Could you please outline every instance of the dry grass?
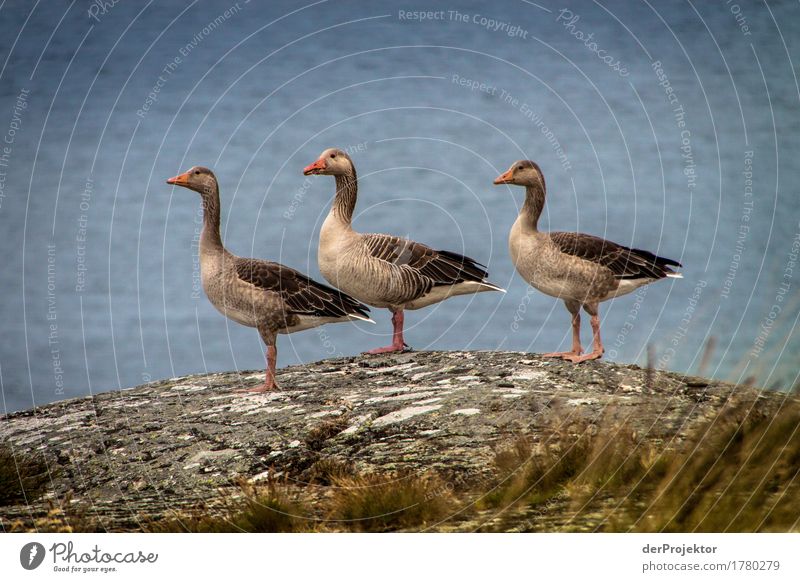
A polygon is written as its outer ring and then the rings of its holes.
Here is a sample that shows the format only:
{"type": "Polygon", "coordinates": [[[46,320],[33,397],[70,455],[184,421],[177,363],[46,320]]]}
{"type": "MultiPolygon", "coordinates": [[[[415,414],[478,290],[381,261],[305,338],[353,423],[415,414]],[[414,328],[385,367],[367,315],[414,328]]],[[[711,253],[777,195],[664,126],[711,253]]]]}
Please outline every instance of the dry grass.
{"type": "Polygon", "coordinates": [[[308,469],[302,475],[303,480],[308,484],[324,486],[328,486],[333,485],[335,481],[359,475],[353,463],[345,460],[341,460],[331,457],[327,457],[317,461],[308,469]]]}
{"type": "Polygon", "coordinates": [[[652,493],[643,512],[627,507],[633,531],[689,531],[720,532],[797,531],[800,524],[800,406],[795,402],[789,402],[775,416],[752,413],[747,403],[732,407],[698,433],[681,452],[668,459],[663,475],[651,480],[652,493]]]}
{"type": "Polygon", "coordinates": [[[207,510],[200,510],[154,523],[149,530],[157,532],[228,533],[281,533],[305,531],[310,529],[312,523],[303,517],[308,514],[298,499],[290,491],[286,484],[270,478],[264,486],[257,486],[241,483],[241,498],[226,497],[225,502],[226,508],[222,511],[222,515],[215,515],[207,510]]]}
{"type": "Polygon", "coordinates": [[[87,516],[85,509],[74,506],[72,502],[72,495],[68,492],[58,504],[53,500],[48,500],[46,513],[34,517],[32,526],[26,526],[20,519],[11,523],[7,531],[18,532],[34,531],[40,533],[69,533],[102,531],[93,520],[87,516]]]}
{"type": "Polygon", "coordinates": [[[296,488],[291,489],[287,483],[271,480],[264,486],[242,485],[242,496],[240,500],[227,499],[227,508],[219,515],[212,516],[208,509],[154,523],[149,531],[168,532],[234,532],[391,531],[402,529],[419,529],[446,516],[452,501],[449,490],[436,477],[355,475],[351,473],[333,477],[327,496],[314,506],[300,500],[296,488]]]}
{"type": "Polygon", "coordinates": [[[575,438],[568,441],[561,441],[535,453],[532,444],[525,438],[518,438],[509,446],[500,448],[496,454],[495,459],[499,477],[497,484],[478,501],[478,509],[498,508],[502,509],[522,505],[537,506],[560,494],[567,483],[576,476],[582,465],[586,452],[587,440],[580,438],[575,438]]]}
{"type": "Polygon", "coordinates": [[[585,499],[603,490],[617,491],[651,468],[657,456],[654,448],[638,435],[624,422],[599,420],[596,424],[583,419],[577,421],[556,416],[544,430],[545,436],[541,444],[535,445],[526,437],[519,437],[509,446],[499,448],[494,459],[499,478],[494,488],[483,500],[483,507],[508,507],[521,504],[534,505],[567,492],[571,498],[585,499]]]}
{"type": "Polygon", "coordinates": [[[333,483],[335,490],[329,503],[328,526],[349,531],[374,532],[405,530],[420,530],[447,517],[452,507],[453,500],[450,489],[445,482],[433,475],[400,474],[384,476],[378,475],[365,475],[335,479],[333,483]]]}
{"type": "MultiPolygon", "coordinates": [[[[556,428],[545,442],[536,446],[524,437],[497,451],[495,459],[499,479],[490,490],[477,503],[478,510],[495,510],[497,515],[505,513],[499,527],[512,526],[520,515],[544,516],[550,509],[559,513],[556,520],[564,530],[708,532],[797,531],[800,526],[800,403],[788,401],[777,414],[753,414],[751,402],[730,405],[674,450],[656,446],[635,433],[626,422],[573,423],[566,429],[556,428]]],[[[536,529],[536,523],[527,523],[528,529],[536,529]]]]}
{"type": "Polygon", "coordinates": [[[311,451],[318,451],[322,449],[326,441],[336,436],[348,427],[348,419],[344,416],[337,416],[332,419],[321,422],[310,429],[304,439],[306,444],[311,451]]]}

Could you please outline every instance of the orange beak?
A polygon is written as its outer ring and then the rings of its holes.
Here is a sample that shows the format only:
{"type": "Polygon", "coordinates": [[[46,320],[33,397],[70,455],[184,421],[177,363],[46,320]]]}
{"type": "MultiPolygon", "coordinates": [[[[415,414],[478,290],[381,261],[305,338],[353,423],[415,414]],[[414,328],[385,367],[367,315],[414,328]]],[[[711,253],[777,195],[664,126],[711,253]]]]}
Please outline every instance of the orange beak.
{"type": "Polygon", "coordinates": [[[496,185],[506,184],[511,182],[513,178],[512,174],[512,170],[509,170],[497,177],[492,183],[496,185]]]}
{"type": "Polygon", "coordinates": [[[190,173],[187,172],[180,175],[171,178],[167,180],[167,184],[182,186],[188,186],[190,173]]]}
{"type": "Polygon", "coordinates": [[[318,174],[322,171],[326,169],[326,161],[321,158],[315,162],[305,167],[302,174],[307,175],[318,174]]]}

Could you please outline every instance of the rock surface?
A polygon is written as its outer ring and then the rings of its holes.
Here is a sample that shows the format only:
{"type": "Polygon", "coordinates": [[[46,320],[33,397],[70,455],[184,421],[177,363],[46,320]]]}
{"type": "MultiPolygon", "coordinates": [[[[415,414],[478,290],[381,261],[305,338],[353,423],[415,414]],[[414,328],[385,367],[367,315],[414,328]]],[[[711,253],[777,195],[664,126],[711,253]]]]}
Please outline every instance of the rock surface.
{"type": "MultiPolygon", "coordinates": [[[[10,415],[0,422],[0,441],[8,441],[15,451],[42,451],[54,472],[48,495],[50,503],[61,504],[66,497],[95,520],[100,530],[135,530],[176,510],[210,503],[239,480],[260,481],[271,475],[282,475],[302,484],[313,464],[325,458],[351,462],[361,471],[432,471],[465,484],[491,478],[496,447],[524,434],[535,441],[549,438],[544,428],[554,419],[624,419],[646,438],[667,445],[679,443],[699,423],[715,415],[733,393],[769,402],[771,397],[748,387],[597,361],[574,365],[529,354],[502,352],[412,352],[394,355],[345,358],[286,368],[277,374],[282,390],[268,394],[244,394],[235,391],[263,382],[263,373],[228,373],[188,376],[54,404],[10,415]]],[[[48,509],[47,498],[31,505],[0,508],[0,525],[7,530],[13,522],[30,523],[48,509]]]]}

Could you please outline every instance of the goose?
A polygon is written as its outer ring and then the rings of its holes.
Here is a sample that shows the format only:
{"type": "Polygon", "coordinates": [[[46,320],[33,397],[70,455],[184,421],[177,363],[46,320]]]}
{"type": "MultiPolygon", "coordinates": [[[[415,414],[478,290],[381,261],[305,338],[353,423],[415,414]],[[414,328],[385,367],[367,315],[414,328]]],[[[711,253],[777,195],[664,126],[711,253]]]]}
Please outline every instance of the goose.
{"type": "Polygon", "coordinates": [[[546,188],[543,173],[535,161],[519,160],[493,181],[495,185],[510,184],[526,187],[526,199],[509,235],[509,248],[511,257],[519,274],[531,285],[545,294],[562,299],[572,318],[572,351],[547,353],[544,357],[558,357],[575,363],[601,358],[604,352],[600,334],[599,303],[629,293],[642,286],[667,277],[682,278],[672,267],[682,267],[679,262],[658,256],[648,251],[630,248],[592,235],[570,232],[540,232],[537,225],[545,203],[546,188]],[[580,311],[581,307],[590,315],[593,334],[593,350],[584,355],[580,340],[580,311]]]}
{"type": "Polygon", "coordinates": [[[243,325],[256,328],[265,344],[267,365],[264,384],[246,391],[251,392],[267,392],[278,388],[275,377],[277,356],[276,334],[286,334],[308,329],[327,323],[359,320],[374,323],[368,316],[369,308],[342,292],[320,283],[293,269],[275,262],[235,256],[225,249],[220,234],[220,203],[218,182],[213,172],[205,167],[195,166],[186,172],[167,180],[168,184],[185,187],[200,194],[204,213],[203,225],[199,245],[202,286],[211,304],[225,316],[243,325]]]}
{"type": "Polygon", "coordinates": [[[391,345],[370,350],[366,353],[373,354],[403,351],[407,347],[403,338],[404,310],[415,310],[440,302],[449,297],[488,291],[506,291],[486,280],[488,274],[484,266],[472,259],[454,252],[433,249],[421,243],[388,234],[361,234],[352,229],[352,218],[357,198],[357,175],[352,159],[343,150],[333,148],[324,150],[317,160],[304,169],[304,175],[331,175],[335,177],[336,193],[331,209],[322,226],[319,243],[318,259],[320,271],[326,280],[364,303],[377,308],[387,308],[392,314],[393,333],[391,345]]]}

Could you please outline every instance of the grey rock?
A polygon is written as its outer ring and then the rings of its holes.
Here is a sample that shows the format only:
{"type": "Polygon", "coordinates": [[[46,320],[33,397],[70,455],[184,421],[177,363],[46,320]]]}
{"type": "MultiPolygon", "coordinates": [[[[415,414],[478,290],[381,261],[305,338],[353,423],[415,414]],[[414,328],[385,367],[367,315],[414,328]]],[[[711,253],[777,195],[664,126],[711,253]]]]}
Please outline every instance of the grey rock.
{"type": "MultiPolygon", "coordinates": [[[[537,441],[552,418],[598,419],[610,416],[628,420],[638,432],[659,443],[679,442],[699,423],[713,416],[734,395],[751,397],[765,407],[781,398],[721,382],[603,362],[588,362],[578,365],[522,353],[500,352],[409,352],[400,354],[336,359],[279,370],[280,391],[268,394],[245,394],[234,391],[262,383],[264,373],[248,372],[195,375],[150,383],[139,387],[60,402],[7,416],[0,423],[0,441],[9,441],[16,450],[41,450],[55,470],[48,498],[57,505],[66,498],[88,511],[101,530],[128,531],[181,509],[213,504],[225,490],[233,491],[240,481],[258,482],[271,473],[299,479],[314,463],[327,458],[350,461],[359,471],[435,471],[445,476],[457,475],[460,483],[484,483],[493,478],[495,449],[523,435],[537,441]]],[[[14,521],[29,522],[49,509],[46,499],[29,506],[0,507],[0,525],[7,529],[14,521]]]]}

